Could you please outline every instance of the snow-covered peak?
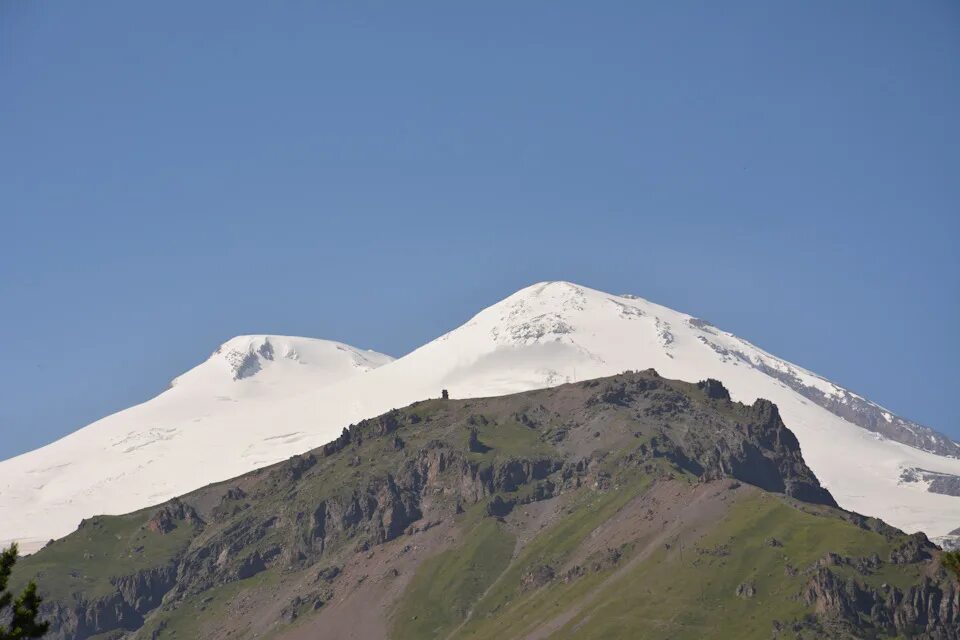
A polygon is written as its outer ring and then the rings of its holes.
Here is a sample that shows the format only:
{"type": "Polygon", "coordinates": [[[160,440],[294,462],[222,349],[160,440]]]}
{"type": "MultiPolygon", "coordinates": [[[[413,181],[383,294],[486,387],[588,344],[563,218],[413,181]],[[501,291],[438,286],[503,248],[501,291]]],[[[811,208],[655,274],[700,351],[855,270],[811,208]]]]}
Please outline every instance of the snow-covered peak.
{"type": "Polygon", "coordinates": [[[389,356],[329,340],[277,335],[244,335],[227,340],[205,361],[173,380],[169,389],[157,397],[104,418],[38,450],[0,462],[0,543],[18,538],[28,551],[50,538],[65,534],[83,518],[94,514],[124,512],[158,502],[192,488],[275,460],[263,455],[263,448],[280,447],[295,448],[304,435],[302,420],[282,420],[275,417],[286,405],[301,406],[322,389],[363,375],[394,360],[389,356]],[[26,524],[34,510],[44,515],[32,524],[26,524]]]}
{"type": "Polygon", "coordinates": [[[517,390],[518,383],[541,386],[606,375],[627,369],[652,367],[669,377],[694,380],[710,375],[731,383],[735,397],[750,402],[769,387],[788,389],[810,402],[855,425],[889,439],[938,454],[960,457],[960,447],[946,436],[893,414],[884,408],[808,370],[778,358],[748,342],[705,321],[633,295],[614,295],[565,281],[536,283],[481,311],[464,325],[402,359],[397,367],[427,367],[441,374],[452,393],[463,395],[493,395],[517,390]]]}
{"type": "MultiPolygon", "coordinates": [[[[214,354],[227,368],[233,379],[237,380],[252,376],[262,369],[264,361],[273,361],[275,356],[275,349],[269,336],[239,336],[223,344],[214,354]]],[[[297,360],[299,355],[295,348],[288,342],[284,353],[278,355],[282,358],[297,360]]]]}
{"type": "MultiPolygon", "coordinates": [[[[270,336],[258,336],[238,336],[222,344],[212,355],[210,360],[217,363],[233,381],[239,380],[253,376],[263,368],[265,362],[272,362],[277,354],[270,336]]],[[[290,350],[278,356],[284,358],[297,359],[298,355],[296,349],[288,343],[286,347],[290,350]]]]}
{"type": "Polygon", "coordinates": [[[208,360],[173,380],[171,386],[180,388],[191,386],[206,389],[216,387],[228,390],[236,390],[237,384],[248,381],[260,383],[283,382],[299,387],[301,382],[314,384],[338,381],[346,376],[371,370],[392,361],[392,357],[369,350],[360,350],[339,342],[311,338],[275,335],[242,335],[233,338],[220,345],[208,360]]]}
{"type": "MultiPolygon", "coordinates": [[[[445,341],[452,340],[461,345],[461,355],[473,354],[480,356],[491,350],[554,344],[573,346],[587,359],[605,360],[605,350],[624,338],[623,331],[633,335],[642,327],[635,322],[642,319],[658,341],[667,348],[672,340],[670,329],[674,323],[686,321],[692,317],[652,303],[638,296],[613,295],[565,281],[549,281],[531,285],[480,312],[464,325],[443,337],[445,341]],[[597,342],[598,332],[607,334],[597,342]]],[[[570,361],[571,371],[576,359],[570,361]]]]}
{"type": "Polygon", "coordinates": [[[566,281],[549,281],[538,283],[522,289],[501,301],[481,311],[463,326],[451,333],[468,333],[479,328],[488,333],[493,345],[506,346],[518,346],[552,342],[570,342],[578,321],[593,309],[588,309],[590,290],[566,281]]]}
{"type": "MultiPolygon", "coordinates": [[[[480,312],[477,317],[490,317],[497,316],[500,321],[509,322],[514,317],[547,312],[561,314],[576,314],[584,311],[592,294],[601,293],[566,281],[545,281],[524,288],[480,312]]],[[[609,294],[599,294],[604,297],[609,294]]]]}
{"type": "Polygon", "coordinates": [[[608,322],[630,321],[645,317],[684,320],[691,317],[652,303],[636,295],[613,295],[565,281],[548,281],[529,286],[481,312],[469,324],[486,324],[496,344],[505,345],[514,344],[518,345],[548,342],[576,342],[576,336],[601,323],[608,322]]]}

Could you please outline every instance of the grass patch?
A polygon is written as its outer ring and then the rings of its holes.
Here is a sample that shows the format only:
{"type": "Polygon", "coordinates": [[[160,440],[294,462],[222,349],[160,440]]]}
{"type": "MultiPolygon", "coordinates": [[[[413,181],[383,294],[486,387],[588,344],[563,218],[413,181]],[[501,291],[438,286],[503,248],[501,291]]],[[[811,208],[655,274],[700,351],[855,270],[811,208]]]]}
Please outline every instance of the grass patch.
{"type": "MultiPolygon", "coordinates": [[[[759,493],[734,501],[725,517],[697,545],[685,544],[682,558],[675,543],[671,549],[661,548],[625,571],[607,569],[567,581],[557,578],[545,587],[524,592],[519,583],[526,570],[545,563],[558,570],[592,531],[643,490],[641,486],[625,486],[622,491],[599,496],[587,494],[571,505],[560,522],[532,540],[474,608],[469,621],[456,634],[461,639],[520,637],[572,608],[583,607],[550,638],[588,639],[668,637],[674,640],[710,638],[769,639],[774,619],[786,624],[811,612],[799,595],[809,577],[802,572],[830,552],[852,557],[867,557],[874,553],[885,559],[894,543],[876,533],[865,531],[831,513],[807,513],[775,495],[759,493]],[[752,583],[757,593],[750,599],[735,595],[739,584],[752,583]],[[793,576],[787,570],[788,564],[799,571],[793,576]],[[769,543],[775,537],[780,546],[769,543]]],[[[874,586],[884,583],[907,586],[919,580],[919,568],[885,565],[876,573],[865,577],[844,566],[836,570],[874,586]]],[[[618,566],[631,562],[628,556],[618,566]]]]}
{"type": "MultiPolygon", "coordinates": [[[[483,445],[491,449],[485,453],[469,453],[468,457],[472,460],[478,462],[492,459],[523,458],[531,458],[555,455],[556,451],[549,445],[541,440],[539,431],[523,425],[513,420],[507,420],[496,424],[492,423],[476,426],[478,438],[483,445]]],[[[466,450],[466,444],[469,437],[469,429],[464,429],[463,441],[459,446],[466,450]]]]}
{"type": "Polygon", "coordinates": [[[502,525],[492,518],[483,518],[464,535],[467,542],[459,547],[441,553],[422,564],[394,612],[392,638],[399,640],[443,637],[459,625],[466,617],[471,607],[508,565],[515,545],[514,537],[505,531],[502,525]]]}
{"type": "Polygon", "coordinates": [[[72,594],[82,592],[86,599],[104,596],[114,592],[115,588],[110,579],[133,574],[139,571],[163,566],[178,556],[196,535],[193,527],[183,523],[167,534],[152,532],[144,526],[153,510],[144,510],[121,516],[98,516],[91,519],[73,534],[55,542],[40,553],[21,558],[15,567],[14,580],[15,586],[24,584],[31,579],[37,580],[43,598],[68,601],[72,594]]]}
{"type": "Polygon", "coordinates": [[[525,547],[504,577],[502,588],[489,595],[477,609],[478,615],[493,614],[514,598],[513,590],[519,586],[519,579],[524,571],[537,565],[549,565],[558,568],[586,538],[593,530],[615,514],[625,504],[637,495],[630,487],[622,491],[597,494],[587,491],[580,495],[576,501],[566,507],[569,511],[561,521],[537,536],[525,547]]]}
{"type": "Polygon", "coordinates": [[[265,571],[247,579],[232,582],[209,589],[182,602],[176,609],[161,611],[150,617],[146,625],[138,633],[138,637],[155,638],[159,640],[174,639],[183,640],[207,637],[205,625],[219,625],[220,621],[229,619],[231,606],[236,598],[242,596],[254,599],[257,591],[275,586],[279,581],[279,574],[275,571],[265,571]]]}
{"type": "Polygon", "coordinates": [[[669,637],[673,639],[728,638],[770,638],[773,620],[787,622],[802,617],[809,609],[798,596],[808,577],[801,573],[829,551],[852,556],[889,553],[890,543],[878,534],[865,531],[836,517],[811,515],[790,506],[774,495],[759,494],[737,502],[716,529],[698,544],[699,549],[726,548],[728,555],[705,554],[688,547],[682,562],[675,551],[661,550],[600,591],[592,601],[554,636],[558,638],[669,637]],[[734,595],[740,583],[753,583],[757,595],[748,599],[734,595]],[[785,569],[788,564],[802,571],[790,577],[785,569]],[[783,544],[775,547],[767,542],[772,537],[783,544]]]}
{"type": "Polygon", "coordinates": [[[566,506],[563,518],[556,524],[538,535],[525,546],[516,559],[474,609],[471,619],[461,632],[459,637],[493,637],[504,633],[506,637],[515,637],[543,616],[550,617],[567,603],[575,600],[595,582],[585,579],[571,582],[561,587],[534,591],[527,594],[521,593],[521,579],[526,572],[540,565],[548,565],[558,570],[591,533],[599,526],[615,515],[625,504],[639,495],[649,486],[650,477],[642,476],[627,483],[620,490],[601,493],[585,490],[566,506]]]}

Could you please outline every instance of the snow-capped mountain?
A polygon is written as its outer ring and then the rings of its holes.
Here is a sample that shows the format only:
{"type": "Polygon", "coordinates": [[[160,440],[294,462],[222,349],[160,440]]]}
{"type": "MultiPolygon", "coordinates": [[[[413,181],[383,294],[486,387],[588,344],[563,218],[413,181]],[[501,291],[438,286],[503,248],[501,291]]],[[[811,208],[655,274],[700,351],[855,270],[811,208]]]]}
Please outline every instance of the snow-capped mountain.
{"type": "Polygon", "coordinates": [[[269,417],[274,407],[332,384],[358,377],[393,360],[389,356],[331,341],[296,337],[256,335],[235,337],[219,347],[206,361],[173,380],[168,390],[148,401],[102,419],[42,448],[0,463],[0,541],[20,540],[22,550],[28,551],[75,528],[81,519],[99,512],[123,514],[243,470],[248,470],[277,459],[270,449],[294,450],[300,434],[286,430],[269,417]]]}
{"type": "Polygon", "coordinates": [[[751,402],[762,396],[778,404],[784,421],[798,436],[807,463],[844,508],[880,517],[900,528],[941,536],[960,526],[960,498],[949,495],[950,478],[960,477],[960,459],[939,454],[956,455],[960,449],[949,438],[904,419],[800,367],[793,365],[701,320],[633,296],[617,296],[564,282],[535,284],[480,312],[465,324],[397,360],[327,341],[263,336],[235,338],[224,345],[208,361],[176,379],[171,389],[150,401],[104,419],[46,447],[0,463],[0,539],[19,539],[34,543],[65,534],[90,514],[126,512],[285,458],[332,440],[348,424],[447,390],[455,397],[498,395],[651,367],[665,377],[696,381],[710,377],[723,381],[736,401],[751,402]]]}

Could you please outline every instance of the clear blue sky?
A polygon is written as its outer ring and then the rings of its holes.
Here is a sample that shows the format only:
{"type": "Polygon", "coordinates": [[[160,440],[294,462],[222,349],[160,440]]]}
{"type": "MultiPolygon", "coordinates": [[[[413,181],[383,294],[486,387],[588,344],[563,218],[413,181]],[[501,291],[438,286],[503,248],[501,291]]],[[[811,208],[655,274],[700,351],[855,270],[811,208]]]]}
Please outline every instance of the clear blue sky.
{"type": "Polygon", "coordinates": [[[630,292],[699,316],[885,404],[897,412],[960,438],[960,407],[956,393],[960,338],[960,4],[950,1],[745,3],[387,2],[0,2],[0,458],[28,450],[156,393],[234,334],[263,332],[326,337],[399,355],[464,321],[476,311],[536,280],[565,279],[613,292],[630,292]]]}

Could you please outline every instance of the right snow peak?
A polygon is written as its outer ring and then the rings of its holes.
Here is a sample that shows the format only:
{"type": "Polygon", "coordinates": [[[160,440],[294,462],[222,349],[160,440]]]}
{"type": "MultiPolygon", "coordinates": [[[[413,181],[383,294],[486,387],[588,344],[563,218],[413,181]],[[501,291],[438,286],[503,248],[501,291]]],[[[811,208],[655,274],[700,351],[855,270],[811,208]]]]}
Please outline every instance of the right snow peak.
{"type": "MultiPolygon", "coordinates": [[[[880,406],[807,370],[771,355],[748,342],[705,321],[649,302],[635,295],[612,296],[567,282],[559,281],[541,283],[525,289],[492,308],[506,307],[510,312],[501,315],[502,326],[491,328],[491,333],[505,343],[528,344],[544,338],[580,345],[603,361],[617,357],[612,351],[614,340],[623,349],[640,358],[647,358],[655,353],[672,361],[683,359],[677,365],[684,368],[709,366],[715,359],[724,364],[752,368],[788,387],[808,400],[853,424],[900,443],[943,456],[960,457],[960,444],[930,428],[897,416],[880,406]],[[592,325],[607,325],[593,328],[591,335],[577,329],[592,325]],[[650,348],[643,353],[636,353],[636,347],[643,343],[650,348]],[[640,320],[630,325],[616,320],[640,320]],[[598,338],[597,329],[607,332],[598,338]]],[[[663,372],[669,376],[672,363],[662,363],[663,372]]]]}
{"type": "Polygon", "coordinates": [[[456,398],[502,395],[630,371],[654,368],[664,377],[695,382],[709,378],[721,380],[736,401],[751,403],[760,397],[776,402],[785,423],[798,437],[805,460],[842,507],[882,519],[907,531],[943,537],[960,526],[960,446],[942,434],[899,417],[873,403],[802,368],[782,360],[707,322],[633,296],[614,295],[565,282],[544,282],[527,287],[483,311],[459,327],[397,360],[338,344],[304,356],[303,338],[234,339],[217,356],[229,365],[209,364],[214,381],[195,373],[177,379],[177,395],[160,396],[135,411],[119,412],[48,446],[0,464],[0,513],[18,504],[17,520],[0,518],[0,539],[43,540],[68,533],[81,518],[100,513],[120,513],[150,505],[310,449],[335,439],[346,425],[447,391],[456,398]],[[139,434],[163,429],[163,444],[126,451],[111,445],[120,438],[140,441],[139,434]],[[180,396],[203,408],[203,416],[196,413],[180,396]],[[307,360],[322,368],[301,366],[307,360]]]}

